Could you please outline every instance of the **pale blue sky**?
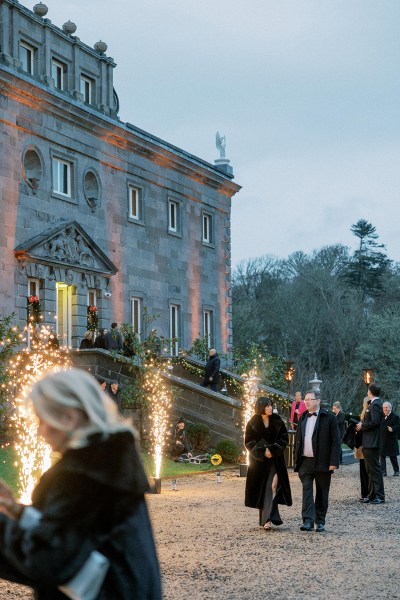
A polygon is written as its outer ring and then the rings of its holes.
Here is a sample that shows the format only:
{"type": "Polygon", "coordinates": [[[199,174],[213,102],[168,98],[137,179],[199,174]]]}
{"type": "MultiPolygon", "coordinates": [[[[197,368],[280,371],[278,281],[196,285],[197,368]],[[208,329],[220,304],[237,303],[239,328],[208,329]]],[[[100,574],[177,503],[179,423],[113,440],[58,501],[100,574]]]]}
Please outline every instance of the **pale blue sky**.
{"type": "MultiPolygon", "coordinates": [[[[235,171],[235,181],[244,188],[233,200],[232,219],[233,264],[243,259],[268,254],[284,257],[296,250],[310,251],[326,244],[340,243],[355,246],[349,227],[361,217],[374,223],[391,259],[400,260],[400,0],[200,0],[148,0],[140,3],[133,0],[43,0],[49,7],[48,18],[59,27],[70,18],[78,25],[76,35],[90,46],[100,39],[107,41],[109,54],[116,62],[114,82],[121,104],[121,118],[212,163],[219,156],[214,142],[217,129],[227,137],[227,155],[235,171]]],[[[36,1],[21,1],[30,9],[36,1]]]]}

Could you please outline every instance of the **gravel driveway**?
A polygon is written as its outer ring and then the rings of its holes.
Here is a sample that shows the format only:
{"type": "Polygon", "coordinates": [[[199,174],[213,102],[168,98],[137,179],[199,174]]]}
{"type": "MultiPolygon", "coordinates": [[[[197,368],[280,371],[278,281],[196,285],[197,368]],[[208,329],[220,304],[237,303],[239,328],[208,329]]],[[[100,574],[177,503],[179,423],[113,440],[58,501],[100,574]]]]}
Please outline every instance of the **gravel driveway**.
{"type": "MultiPolygon", "coordinates": [[[[294,505],[280,509],[285,524],[267,533],[257,526],[257,511],[243,507],[245,478],[238,478],[238,471],[222,472],[222,483],[217,483],[215,473],[177,479],[178,491],[172,491],[170,481],[163,481],[161,495],[148,495],[148,500],[162,569],[165,600],[274,600],[331,600],[400,599],[399,575],[400,543],[400,478],[385,477],[386,504],[378,506],[360,505],[357,500],[359,493],[358,464],[343,466],[333,477],[325,534],[300,532],[301,488],[297,475],[290,473],[294,505]]],[[[0,581],[0,599],[32,599],[27,589],[0,581]]]]}

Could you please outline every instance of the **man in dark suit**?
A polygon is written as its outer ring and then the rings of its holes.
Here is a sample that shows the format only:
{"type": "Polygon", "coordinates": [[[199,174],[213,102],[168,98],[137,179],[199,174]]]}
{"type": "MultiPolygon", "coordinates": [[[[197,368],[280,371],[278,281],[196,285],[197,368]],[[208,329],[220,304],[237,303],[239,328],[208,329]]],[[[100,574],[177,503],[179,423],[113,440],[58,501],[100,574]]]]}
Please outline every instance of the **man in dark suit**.
{"type": "Polygon", "coordinates": [[[306,405],[307,411],[301,415],[297,431],[295,446],[295,470],[299,475],[303,487],[302,502],[302,515],[303,523],[300,529],[308,532],[314,530],[314,522],[316,525],[316,532],[323,532],[325,528],[325,520],[328,507],[329,492],[332,472],[339,467],[340,447],[339,432],[335,415],[320,407],[321,399],[320,393],[314,389],[306,393],[304,401],[306,405]],[[315,480],[316,493],[314,502],[313,487],[315,480]]]}
{"type": "Polygon", "coordinates": [[[381,392],[380,388],[376,383],[371,383],[368,388],[368,405],[363,420],[356,425],[356,431],[362,431],[362,444],[364,456],[365,466],[367,472],[369,484],[369,492],[367,498],[361,498],[360,503],[381,504],[385,502],[385,497],[383,479],[379,456],[380,438],[380,428],[383,415],[382,410],[382,403],[379,397],[381,392]]]}
{"type": "Polygon", "coordinates": [[[217,353],[217,349],[209,349],[209,358],[205,366],[205,371],[204,378],[201,384],[202,387],[206,387],[210,385],[211,390],[217,392],[217,383],[219,382],[219,378],[220,366],[221,362],[217,353]]]}
{"type": "Polygon", "coordinates": [[[397,458],[399,451],[398,435],[400,428],[400,420],[399,416],[392,412],[392,406],[390,402],[384,402],[382,407],[383,411],[383,418],[381,422],[380,437],[380,462],[383,475],[387,476],[386,467],[386,457],[389,457],[394,471],[393,476],[399,476],[399,466],[397,458]]]}

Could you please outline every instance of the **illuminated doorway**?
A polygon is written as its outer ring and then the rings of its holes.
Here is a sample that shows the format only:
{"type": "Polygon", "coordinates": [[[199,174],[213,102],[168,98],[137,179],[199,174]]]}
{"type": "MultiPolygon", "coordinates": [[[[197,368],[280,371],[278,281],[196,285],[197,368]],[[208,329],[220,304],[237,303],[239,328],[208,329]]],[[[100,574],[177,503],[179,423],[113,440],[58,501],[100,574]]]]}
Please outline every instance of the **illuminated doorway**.
{"type": "Polygon", "coordinates": [[[57,321],[57,335],[59,340],[60,346],[71,347],[71,331],[72,329],[71,324],[72,302],[72,286],[69,286],[65,283],[56,282],[56,299],[57,307],[56,305],[57,321]]]}

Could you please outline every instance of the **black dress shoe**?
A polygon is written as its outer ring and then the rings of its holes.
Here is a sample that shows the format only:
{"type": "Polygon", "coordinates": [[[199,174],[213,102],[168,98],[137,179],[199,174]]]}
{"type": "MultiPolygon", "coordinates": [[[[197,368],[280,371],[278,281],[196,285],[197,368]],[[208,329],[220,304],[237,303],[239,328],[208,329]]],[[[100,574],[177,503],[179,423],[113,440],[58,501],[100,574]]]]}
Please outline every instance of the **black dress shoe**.
{"type": "Polygon", "coordinates": [[[370,501],[371,500],[367,497],[363,498],[360,498],[359,501],[361,503],[369,503],[370,501]]]}
{"type": "Polygon", "coordinates": [[[311,532],[313,530],[313,526],[309,523],[304,523],[300,528],[301,531],[306,531],[311,532]]]}
{"type": "Polygon", "coordinates": [[[394,477],[398,477],[399,476],[399,472],[394,472],[393,475],[394,477]]]}
{"type": "Polygon", "coordinates": [[[381,498],[375,498],[374,500],[370,501],[370,503],[375,505],[385,503],[385,500],[381,498]]]}
{"type": "Polygon", "coordinates": [[[324,532],[325,530],[325,526],[322,524],[317,524],[315,531],[318,532],[324,532]]]}

